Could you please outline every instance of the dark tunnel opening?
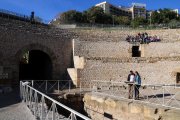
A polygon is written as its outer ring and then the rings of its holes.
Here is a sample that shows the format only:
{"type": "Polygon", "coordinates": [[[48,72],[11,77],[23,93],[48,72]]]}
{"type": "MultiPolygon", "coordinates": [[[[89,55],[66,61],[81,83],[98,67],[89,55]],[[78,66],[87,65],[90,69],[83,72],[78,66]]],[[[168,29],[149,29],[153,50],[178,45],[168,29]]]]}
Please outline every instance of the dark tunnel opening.
{"type": "Polygon", "coordinates": [[[132,57],[141,57],[141,51],[139,51],[139,46],[133,46],[132,49],[132,57]]]}
{"type": "Polygon", "coordinates": [[[22,80],[48,80],[52,79],[52,62],[49,56],[45,53],[39,50],[31,50],[33,51],[29,51],[24,54],[21,59],[19,65],[19,79],[22,80]]]}

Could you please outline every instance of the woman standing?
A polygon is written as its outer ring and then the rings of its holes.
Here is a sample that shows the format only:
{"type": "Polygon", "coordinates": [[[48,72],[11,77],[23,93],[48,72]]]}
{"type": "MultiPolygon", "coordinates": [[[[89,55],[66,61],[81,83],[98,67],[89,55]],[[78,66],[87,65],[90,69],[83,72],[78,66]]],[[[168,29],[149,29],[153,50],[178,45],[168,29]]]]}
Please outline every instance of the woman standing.
{"type": "Polygon", "coordinates": [[[141,85],[141,78],[138,72],[136,70],[135,75],[135,79],[134,77],[135,83],[135,99],[139,99],[139,89],[141,85]]]}

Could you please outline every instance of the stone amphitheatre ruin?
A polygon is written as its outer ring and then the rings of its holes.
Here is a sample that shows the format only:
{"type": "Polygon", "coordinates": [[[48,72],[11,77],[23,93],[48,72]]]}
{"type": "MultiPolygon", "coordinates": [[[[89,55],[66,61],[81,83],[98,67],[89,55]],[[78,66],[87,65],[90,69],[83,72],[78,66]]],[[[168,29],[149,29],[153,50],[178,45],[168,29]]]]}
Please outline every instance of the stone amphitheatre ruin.
{"type": "Polygon", "coordinates": [[[174,84],[179,83],[179,59],[180,54],[179,50],[180,30],[172,29],[168,30],[119,30],[121,31],[116,30],[112,31],[98,30],[85,30],[79,31],[80,37],[74,40],[74,56],[84,57],[83,65],[80,58],[78,63],[77,57],[74,57],[75,66],[78,70],[78,65],[81,64],[81,65],[78,71],[80,72],[78,75],[81,80],[107,80],[122,81],[126,81],[128,74],[130,70],[138,70],[144,80],[141,81],[145,84],[174,84]],[[133,45],[125,41],[127,35],[134,35],[139,32],[146,32],[150,35],[155,35],[159,36],[162,40],[161,42],[157,42],[146,44],[133,45]],[[132,57],[133,51],[134,46],[138,47],[141,54],[139,57],[132,57]]]}
{"type": "MultiPolygon", "coordinates": [[[[117,30],[95,29],[82,29],[64,30],[48,26],[31,24],[26,22],[15,20],[11,20],[4,18],[0,18],[0,76],[3,84],[7,84],[6,81],[8,81],[8,84],[15,85],[19,84],[19,80],[34,80],[42,79],[44,80],[51,79],[55,80],[60,79],[71,79],[76,87],[79,87],[82,81],[100,80],[101,81],[113,81],[122,82],[126,81],[130,70],[138,71],[141,75],[143,84],[176,84],[180,83],[180,31],[179,29],[153,30],[117,30]],[[140,32],[146,32],[150,35],[158,35],[163,40],[160,42],[153,42],[155,43],[133,45],[125,41],[127,35],[134,35],[140,32]],[[133,49],[136,47],[139,51],[141,56],[136,57],[132,57],[134,53],[133,49]],[[27,61],[27,54],[31,59],[31,61],[27,61]],[[37,64],[41,66],[41,69],[37,68],[37,64]],[[37,71],[40,75],[36,75],[37,71]]],[[[138,116],[142,111],[138,108],[134,108],[137,113],[132,113],[132,115],[138,116]]],[[[112,99],[108,99],[106,103],[110,103],[110,107],[116,104],[112,99]]],[[[149,120],[151,117],[152,111],[149,107],[147,114],[150,116],[146,116],[149,120]]],[[[168,116],[174,115],[175,119],[180,117],[178,115],[172,112],[168,116]]],[[[103,102],[103,99],[98,98],[99,102],[103,102]]],[[[85,101],[91,98],[86,96],[85,101]]]]}
{"type": "Polygon", "coordinates": [[[98,29],[92,30],[63,30],[40,25],[30,25],[29,23],[12,20],[11,21],[1,18],[1,41],[0,48],[1,61],[0,59],[1,67],[1,73],[8,73],[8,78],[13,79],[13,83],[17,82],[19,78],[19,67],[21,59],[25,53],[29,51],[38,50],[46,54],[46,56],[50,58],[50,62],[52,63],[52,75],[51,79],[67,79],[64,77],[68,76],[66,72],[68,68],[75,68],[68,70],[74,74],[74,70],[78,72],[77,76],[72,76],[73,80],[77,79],[80,80],[110,80],[125,81],[130,70],[136,70],[140,72],[143,79],[142,82],[148,84],[175,84],[179,82],[179,78],[180,68],[179,63],[180,55],[179,46],[180,34],[180,30],[176,29],[158,30],[102,30],[98,29]],[[155,35],[159,36],[163,40],[160,42],[156,42],[148,44],[142,44],[136,45],[141,53],[140,57],[132,57],[133,52],[132,51],[134,45],[129,43],[125,41],[126,35],[134,35],[140,32],[144,32],[144,31],[151,35],[155,35]]]}

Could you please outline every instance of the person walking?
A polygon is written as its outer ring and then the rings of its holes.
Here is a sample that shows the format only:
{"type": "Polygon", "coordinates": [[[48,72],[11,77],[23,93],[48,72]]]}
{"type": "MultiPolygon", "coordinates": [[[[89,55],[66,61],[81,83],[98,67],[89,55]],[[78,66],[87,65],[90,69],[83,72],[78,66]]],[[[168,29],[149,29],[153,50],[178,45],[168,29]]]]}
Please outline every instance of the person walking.
{"type": "Polygon", "coordinates": [[[135,99],[139,99],[139,89],[141,85],[141,78],[138,72],[136,71],[135,70],[135,75],[134,79],[135,85],[134,84],[135,94],[135,99]]]}

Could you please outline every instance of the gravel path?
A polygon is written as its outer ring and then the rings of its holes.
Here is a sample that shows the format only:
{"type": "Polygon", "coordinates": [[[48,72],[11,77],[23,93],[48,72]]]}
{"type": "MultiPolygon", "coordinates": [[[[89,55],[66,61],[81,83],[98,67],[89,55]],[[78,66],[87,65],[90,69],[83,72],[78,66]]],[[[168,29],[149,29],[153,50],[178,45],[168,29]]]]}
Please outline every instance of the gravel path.
{"type": "Polygon", "coordinates": [[[0,94],[0,120],[35,120],[35,119],[31,112],[24,103],[21,102],[19,96],[19,92],[18,88],[12,90],[14,91],[10,93],[0,94]]]}

